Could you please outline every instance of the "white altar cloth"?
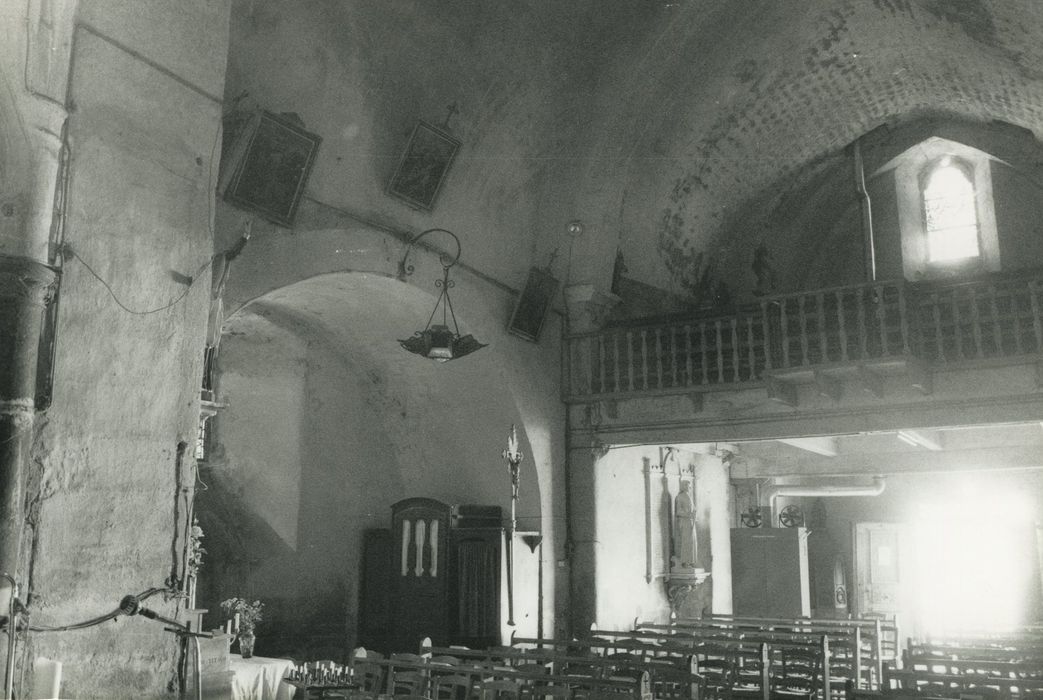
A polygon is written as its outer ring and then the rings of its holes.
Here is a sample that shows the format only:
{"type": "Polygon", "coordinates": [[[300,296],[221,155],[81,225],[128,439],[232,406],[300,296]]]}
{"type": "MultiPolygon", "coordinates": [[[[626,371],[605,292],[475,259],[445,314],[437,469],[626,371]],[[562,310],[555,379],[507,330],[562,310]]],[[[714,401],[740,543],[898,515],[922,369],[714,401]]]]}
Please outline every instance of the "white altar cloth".
{"type": "Polygon", "coordinates": [[[291,700],[296,690],[293,686],[282,681],[294,664],[293,660],[261,657],[256,656],[246,659],[237,654],[230,654],[229,669],[232,673],[232,700],[291,700]]]}

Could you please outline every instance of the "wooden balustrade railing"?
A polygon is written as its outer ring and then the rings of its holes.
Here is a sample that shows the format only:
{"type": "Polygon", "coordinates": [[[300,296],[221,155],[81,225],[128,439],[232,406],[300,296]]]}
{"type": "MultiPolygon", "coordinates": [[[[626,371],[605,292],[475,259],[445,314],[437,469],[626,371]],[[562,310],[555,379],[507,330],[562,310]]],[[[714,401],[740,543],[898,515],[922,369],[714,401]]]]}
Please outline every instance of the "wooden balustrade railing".
{"type": "Polygon", "coordinates": [[[900,359],[918,359],[936,365],[1043,353],[1043,270],[956,283],[878,282],[764,297],[758,304],[746,306],[729,315],[632,323],[567,338],[568,398],[576,400],[654,393],[685,393],[760,382],[768,375],[900,359]]]}

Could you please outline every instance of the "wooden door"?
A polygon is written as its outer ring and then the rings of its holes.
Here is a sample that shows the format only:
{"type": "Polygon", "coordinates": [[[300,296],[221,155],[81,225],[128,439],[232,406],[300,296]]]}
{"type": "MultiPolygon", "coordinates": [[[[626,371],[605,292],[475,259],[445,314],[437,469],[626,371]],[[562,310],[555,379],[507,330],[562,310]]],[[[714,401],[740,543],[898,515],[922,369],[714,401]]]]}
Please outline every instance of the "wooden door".
{"type": "Polygon", "coordinates": [[[902,607],[903,550],[904,540],[902,525],[893,523],[854,523],[856,598],[856,612],[860,614],[896,614],[902,607]]]}
{"type": "Polygon", "coordinates": [[[391,618],[393,651],[415,653],[422,638],[429,636],[435,645],[444,646],[448,644],[448,626],[447,603],[448,598],[447,543],[450,509],[448,505],[432,499],[422,498],[410,498],[393,504],[391,536],[393,540],[391,618]]]}
{"type": "Polygon", "coordinates": [[[362,566],[359,597],[359,619],[358,644],[385,654],[390,651],[390,643],[389,632],[391,623],[390,593],[392,585],[392,542],[390,529],[369,529],[364,532],[363,543],[362,566]]]}
{"type": "Polygon", "coordinates": [[[476,648],[484,648],[502,643],[500,637],[501,610],[501,576],[503,528],[459,528],[452,531],[452,565],[450,587],[451,636],[453,643],[476,648]]]}

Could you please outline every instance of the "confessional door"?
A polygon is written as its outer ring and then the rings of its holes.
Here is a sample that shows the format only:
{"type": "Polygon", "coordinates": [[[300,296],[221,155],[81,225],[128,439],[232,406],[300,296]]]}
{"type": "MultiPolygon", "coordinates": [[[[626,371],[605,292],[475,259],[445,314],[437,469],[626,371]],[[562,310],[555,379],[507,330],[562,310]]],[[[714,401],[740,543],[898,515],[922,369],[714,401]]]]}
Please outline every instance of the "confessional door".
{"type": "Polygon", "coordinates": [[[392,575],[390,610],[392,646],[396,651],[413,651],[418,649],[421,638],[430,637],[435,645],[445,646],[449,641],[449,623],[446,603],[448,592],[447,558],[450,509],[448,505],[432,499],[422,498],[410,498],[393,504],[391,536],[393,542],[392,575]]]}

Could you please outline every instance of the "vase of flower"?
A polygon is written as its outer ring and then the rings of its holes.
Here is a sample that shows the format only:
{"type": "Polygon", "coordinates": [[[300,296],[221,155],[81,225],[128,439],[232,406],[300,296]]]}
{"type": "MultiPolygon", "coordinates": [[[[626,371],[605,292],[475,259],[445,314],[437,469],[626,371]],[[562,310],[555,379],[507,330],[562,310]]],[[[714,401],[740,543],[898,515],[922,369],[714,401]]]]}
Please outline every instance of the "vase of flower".
{"type": "Polygon", "coordinates": [[[253,651],[256,638],[254,632],[252,631],[242,631],[238,636],[239,642],[240,654],[244,659],[253,657],[253,651]]]}
{"type": "Polygon", "coordinates": [[[241,656],[246,659],[252,657],[254,648],[256,624],[261,620],[263,604],[259,601],[249,602],[241,598],[230,598],[220,603],[222,609],[230,621],[231,633],[238,636],[241,656]]]}

